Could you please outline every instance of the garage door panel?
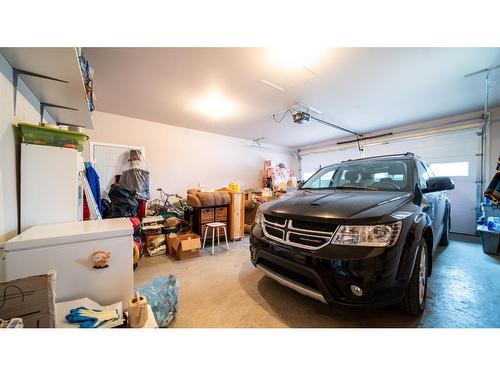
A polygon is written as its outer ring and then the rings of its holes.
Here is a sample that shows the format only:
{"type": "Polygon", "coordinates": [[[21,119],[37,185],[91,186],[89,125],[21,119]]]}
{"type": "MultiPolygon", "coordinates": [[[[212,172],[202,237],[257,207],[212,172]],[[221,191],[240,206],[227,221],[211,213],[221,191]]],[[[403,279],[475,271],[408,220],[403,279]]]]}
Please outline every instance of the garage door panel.
{"type": "MultiPolygon", "coordinates": [[[[477,195],[476,190],[477,186],[475,176],[471,176],[471,168],[469,165],[469,176],[453,176],[452,178],[455,184],[455,189],[447,192],[447,194],[452,204],[452,232],[468,234],[474,234],[476,229],[476,199],[477,195]]],[[[474,174],[476,168],[472,167],[474,174]]]]}

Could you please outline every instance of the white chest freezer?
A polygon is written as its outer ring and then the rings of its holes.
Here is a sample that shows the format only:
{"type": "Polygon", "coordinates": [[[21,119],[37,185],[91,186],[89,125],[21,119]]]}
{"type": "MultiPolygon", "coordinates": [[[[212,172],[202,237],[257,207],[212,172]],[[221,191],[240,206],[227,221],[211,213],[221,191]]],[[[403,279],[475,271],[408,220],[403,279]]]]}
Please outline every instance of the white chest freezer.
{"type": "Polygon", "coordinates": [[[80,298],[89,298],[102,305],[107,305],[122,301],[124,307],[128,306],[128,300],[132,297],[133,287],[133,228],[131,222],[126,218],[113,219],[40,225],[34,226],[8,241],[4,244],[3,257],[4,278],[8,281],[19,278],[46,273],[51,270],[56,270],[56,303],[80,298]],[[99,269],[93,268],[92,253],[98,250],[104,250],[111,253],[108,267],[99,269]]]}

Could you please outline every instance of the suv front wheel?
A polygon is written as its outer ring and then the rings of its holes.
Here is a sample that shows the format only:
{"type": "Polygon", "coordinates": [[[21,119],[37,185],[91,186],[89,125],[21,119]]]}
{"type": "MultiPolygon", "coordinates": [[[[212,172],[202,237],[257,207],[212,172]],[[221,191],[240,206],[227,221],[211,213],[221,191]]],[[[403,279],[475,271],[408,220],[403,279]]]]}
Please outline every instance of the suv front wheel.
{"type": "Polygon", "coordinates": [[[419,246],[419,250],[417,255],[413,272],[409,282],[407,290],[400,305],[403,310],[411,314],[417,315],[422,313],[425,309],[426,301],[428,265],[427,254],[427,246],[426,242],[423,238],[419,246]]]}

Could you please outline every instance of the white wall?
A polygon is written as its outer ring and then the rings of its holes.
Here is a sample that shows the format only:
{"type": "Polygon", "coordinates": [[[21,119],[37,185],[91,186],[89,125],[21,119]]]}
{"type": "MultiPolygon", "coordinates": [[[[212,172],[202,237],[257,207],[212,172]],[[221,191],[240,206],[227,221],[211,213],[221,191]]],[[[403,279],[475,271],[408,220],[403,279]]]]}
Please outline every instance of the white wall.
{"type": "MultiPolygon", "coordinates": [[[[16,132],[13,124],[19,121],[29,122],[37,124],[39,121],[39,102],[23,82],[19,80],[18,88],[16,116],[14,118],[13,97],[12,72],[11,67],[0,53],[0,244],[5,241],[16,235],[18,230],[18,186],[17,179],[19,163],[19,145],[16,132]]],[[[49,121],[54,122],[49,116],[49,121]]]]}
{"type": "MultiPolygon", "coordinates": [[[[275,162],[283,162],[289,167],[297,165],[295,159],[291,154],[249,147],[252,141],[153,122],[96,111],[93,115],[95,129],[85,131],[90,137],[90,141],[125,145],[142,146],[146,148],[146,163],[150,173],[150,186],[153,198],[157,197],[156,188],[161,187],[167,192],[174,192],[184,196],[187,188],[197,186],[199,182],[204,186],[218,188],[226,186],[231,182],[238,182],[243,190],[252,187],[261,187],[264,160],[271,159],[275,162]]],[[[89,162],[89,141],[84,148],[84,159],[89,162]]],[[[275,148],[279,146],[270,146],[275,148]]]]}

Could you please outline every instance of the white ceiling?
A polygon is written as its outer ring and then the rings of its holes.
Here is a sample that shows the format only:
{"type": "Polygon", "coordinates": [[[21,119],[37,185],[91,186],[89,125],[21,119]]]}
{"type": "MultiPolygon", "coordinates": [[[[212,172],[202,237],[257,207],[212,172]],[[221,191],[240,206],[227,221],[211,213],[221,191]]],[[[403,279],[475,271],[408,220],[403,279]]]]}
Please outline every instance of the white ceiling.
{"type": "MultiPolygon", "coordinates": [[[[296,147],[340,137],[347,134],[314,122],[306,125],[295,125],[289,115],[282,123],[275,123],[272,114],[296,102],[302,102],[322,111],[321,118],[361,133],[478,110],[482,108],[484,95],[484,76],[464,78],[464,74],[500,64],[500,48],[342,48],[326,49],[316,61],[307,64],[306,69],[298,65],[284,68],[273,60],[273,50],[261,48],[85,48],[84,51],[95,70],[96,110],[178,126],[202,130],[249,139],[264,138],[263,142],[296,147]],[[194,110],[192,102],[215,89],[235,104],[236,108],[234,115],[216,121],[194,110]],[[267,80],[287,90],[284,92],[264,84],[260,80],[267,80]]],[[[490,106],[500,105],[500,69],[491,75],[493,86],[490,91],[490,106]]]]}

